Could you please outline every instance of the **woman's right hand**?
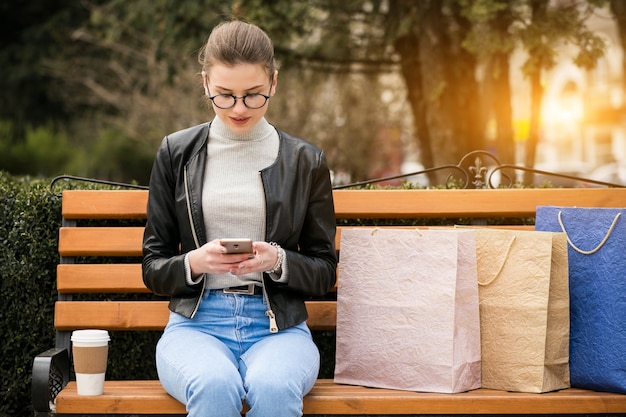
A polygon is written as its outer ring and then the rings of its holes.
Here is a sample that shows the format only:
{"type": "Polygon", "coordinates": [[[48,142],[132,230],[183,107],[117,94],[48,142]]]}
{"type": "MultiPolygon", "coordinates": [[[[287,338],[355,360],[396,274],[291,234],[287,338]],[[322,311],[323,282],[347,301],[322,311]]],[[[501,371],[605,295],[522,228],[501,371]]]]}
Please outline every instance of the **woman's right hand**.
{"type": "Polygon", "coordinates": [[[246,253],[240,254],[231,254],[227,253],[226,248],[220,244],[219,238],[207,243],[199,248],[189,252],[189,263],[191,270],[192,277],[196,277],[204,273],[215,274],[223,274],[238,269],[239,264],[244,261],[252,258],[255,255],[246,253]]]}

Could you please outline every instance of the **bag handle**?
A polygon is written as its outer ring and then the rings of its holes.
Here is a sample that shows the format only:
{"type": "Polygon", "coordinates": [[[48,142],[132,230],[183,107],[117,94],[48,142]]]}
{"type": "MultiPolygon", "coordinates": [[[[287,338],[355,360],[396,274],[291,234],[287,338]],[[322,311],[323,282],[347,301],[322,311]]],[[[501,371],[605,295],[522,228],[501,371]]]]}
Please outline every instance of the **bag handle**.
{"type": "MultiPolygon", "coordinates": [[[[370,233],[371,237],[372,236],[381,228],[378,227],[374,227],[370,233]]],[[[413,231],[417,232],[420,237],[423,235],[418,227],[414,229],[409,229],[411,230],[415,230],[413,231]]]]}
{"type": "Polygon", "coordinates": [[[561,228],[565,235],[570,246],[575,250],[580,253],[585,255],[589,255],[594,253],[598,251],[606,242],[610,236],[618,220],[621,215],[621,212],[618,212],[612,222],[607,233],[603,239],[594,249],[587,251],[583,250],[579,248],[571,241],[563,223],[562,218],[562,211],[558,211],[558,221],[561,228]]]}
{"type": "Polygon", "coordinates": [[[516,236],[512,236],[511,240],[509,244],[506,252],[504,256],[501,264],[497,272],[486,282],[482,282],[478,279],[478,284],[482,286],[487,286],[489,285],[497,279],[501,273],[503,269],[510,252],[513,244],[516,238],[516,236]]]}

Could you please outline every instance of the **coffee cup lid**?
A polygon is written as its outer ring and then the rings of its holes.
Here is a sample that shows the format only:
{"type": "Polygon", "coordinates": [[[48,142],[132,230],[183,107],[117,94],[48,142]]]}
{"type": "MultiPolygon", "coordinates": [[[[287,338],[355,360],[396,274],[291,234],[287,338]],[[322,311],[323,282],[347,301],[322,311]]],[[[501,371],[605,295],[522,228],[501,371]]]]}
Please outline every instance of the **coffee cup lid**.
{"type": "Polygon", "coordinates": [[[95,342],[110,341],[110,337],[107,330],[88,329],[84,330],[76,330],[72,332],[71,341],[91,342],[95,342]]]}

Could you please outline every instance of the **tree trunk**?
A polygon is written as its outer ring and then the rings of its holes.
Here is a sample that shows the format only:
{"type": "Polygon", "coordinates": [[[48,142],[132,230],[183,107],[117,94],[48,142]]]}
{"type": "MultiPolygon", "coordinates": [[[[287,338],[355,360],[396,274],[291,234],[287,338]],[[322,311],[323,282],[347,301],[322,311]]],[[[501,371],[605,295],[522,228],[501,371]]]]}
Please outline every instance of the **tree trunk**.
{"type": "MultiPolygon", "coordinates": [[[[626,2],[623,0],[610,0],[610,8],[612,13],[615,18],[617,25],[618,30],[618,34],[623,51],[626,51],[626,2]]],[[[622,53],[622,70],[623,74],[626,74],[626,53],[622,53]]],[[[626,95],[626,83],[622,83],[624,95],[626,95]]]]}
{"type": "MultiPolygon", "coordinates": [[[[425,100],[422,87],[422,75],[419,48],[419,39],[412,31],[410,33],[397,39],[395,43],[395,49],[400,54],[401,71],[406,85],[408,101],[411,105],[415,135],[417,138],[421,162],[425,168],[430,168],[434,166],[434,162],[431,145],[430,133],[426,117],[426,109],[425,100]]],[[[429,174],[429,180],[431,184],[437,183],[435,174],[429,174]]]]}
{"type": "Polygon", "coordinates": [[[496,136],[495,147],[497,156],[501,163],[510,164],[515,163],[515,149],[513,125],[511,98],[512,94],[510,85],[509,66],[509,54],[505,53],[499,53],[494,55],[492,65],[497,65],[497,71],[493,76],[493,80],[494,94],[492,103],[496,126],[496,136]]]}
{"type": "MultiPolygon", "coordinates": [[[[540,120],[541,112],[541,103],[543,95],[543,88],[541,84],[541,74],[544,64],[540,61],[529,76],[531,87],[531,106],[529,134],[526,145],[525,166],[528,168],[533,168],[536,160],[536,150],[539,139],[540,120]]],[[[532,17],[531,19],[533,23],[539,21],[545,20],[545,16],[548,2],[545,0],[530,0],[532,17]]],[[[524,182],[529,185],[534,184],[534,175],[530,172],[526,172],[524,176],[524,182]]],[[[528,53],[533,55],[535,51],[531,48],[528,53]]]]}
{"type": "Polygon", "coordinates": [[[448,114],[454,127],[452,138],[457,146],[456,162],[469,152],[484,149],[486,144],[484,133],[485,119],[480,101],[479,87],[476,76],[477,57],[461,45],[471,30],[471,22],[461,14],[461,7],[458,2],[451,2],[452,17],[458,29],[454,31],[448,31],[449,41],[449,51],[444,62],[448,63],[448,79],[446,92],[450,99],[451,107],[448,114]]]}
{"type": "MultiPolygon", "coordinates": [[[[454,94],[459,94],[451,88],[449,73],[453,64],[450,60],[449,53],[450,42],[447,32],[449,30],[450,22],[443,13],[444,2],[440,0],[415,2],[419,5],[421,20],[415,23],[420,24],[419,39],[419,59],[423,74],[429,75],[422,77],[422,92],[425,111],[426,122],[428,126],[432,156],[432,162],[435,166],[447,163],[458,163],[458,144],[456,140],[454,126],[454,119],[462,116],[456,113],[452,104],[454,100],[454,94]]],[[[438,182],[443,181],[445,177],[441,177],[438,182]]]]}
{"type": "MultiPolygon", "coordinates": [[[[502,164],[515,164],[515,147],[512,115],[513,113],[511,101],[512,93],[510,83],[510,52],[502,50],[493,54],[487,73],[492,87],[490,104],[495,120],[496,127],[495,148],[496,155],[502,164]]],[[[506,8],[498,13],[497,17],[493,21],[491,25],[497,36],[505,37],[509,35],[508,31],[512,21],[511,12],[510,8],[506,8]]]]}
{"type": "MultiPolygon", "coordinates": [[[[525,165],[528,168],[534,168],[536,157],[536,150],[539,138],[541,103],[543,92],[543,88],[541,85],[541,72],[537,71],[530,76],[531,92],[531,108],[529,134],[527,140],[526,146],[525,165]]],[[[524,183],[531,186],[534,182],[534,176],[532,172],[525,172],[524,177],[524,183]]]]}

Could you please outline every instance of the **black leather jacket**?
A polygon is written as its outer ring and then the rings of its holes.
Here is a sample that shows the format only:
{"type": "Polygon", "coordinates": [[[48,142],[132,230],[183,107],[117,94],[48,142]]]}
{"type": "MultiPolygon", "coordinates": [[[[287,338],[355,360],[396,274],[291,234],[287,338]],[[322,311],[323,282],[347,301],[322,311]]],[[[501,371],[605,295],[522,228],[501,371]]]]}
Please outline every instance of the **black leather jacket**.
{"type": "MultiPolygon", "coordinates": [[[[335,248],[336,224],[329,171],[324,153],[312,144],[278,131],[280,139],[278,157],[274,163],[261,171],[266,203],[266,240],[276,242],[285,249],[289,273],[288,284],[275,283],[266,273],[263,278],[269,316],[273,312],[278,329],[284,329],[300,323],[308,318],[304,302],[305,297],[323,295],[335,285],[337,260],[335,248]]],[[[207,243],[201,201],[204,174],[207,161],[207,145],[210,122],[177,132],[164,138],[155,159],[151,175],[146,227],[143,242],[143,281],[155,294],[170,296],[169,309],[187,317],[193,317],[202,298],[206,276],[196,286],[189,286],[185,280],[184,254],[207,243]]]]}

